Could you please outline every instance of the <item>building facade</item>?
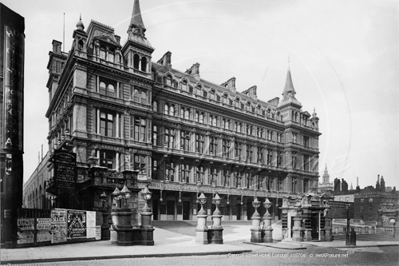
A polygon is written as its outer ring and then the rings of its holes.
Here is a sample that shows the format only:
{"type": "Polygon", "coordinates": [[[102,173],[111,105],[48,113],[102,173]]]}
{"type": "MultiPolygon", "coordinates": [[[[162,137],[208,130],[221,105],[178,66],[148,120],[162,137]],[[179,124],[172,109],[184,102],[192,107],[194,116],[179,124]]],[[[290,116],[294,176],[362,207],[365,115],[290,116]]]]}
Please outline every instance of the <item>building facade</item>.
{"type": "MultiPolygon", "coordinates": [[[[126,43],[121,45],[119,36],[114,33],[114,29],[92,20],[86,31],[81,19],[73,35],[73,44],[69,53],[61,53],[61,42],[54,41],[48,64],[49,74],[48,86],[50,103],[46,116],[49,121],[49,150],[51,154],[58,149],[69,149],[76,153],[78,171],[75,197],[80,208],[90,209],[102,207],[98,196],[104,191],[108,194],[128,179],[123,173],[130,169],[138,171],[137,182],[130,183],[130,189],[139,189],[147,185],[152,192],[151,204],[154,220],[194,220],[198,209],[197,197],[199,192],[204,192],[209,198],[217,192],[223,198],[220,209],[226,220],[248,220],[254,211],[251,203],[255,194],[259,198],[267,197],[274,203],[270,211],[278,218],[280,214],[277,209],[282,206],[282,196],[302,194],[318,186],[319,127],[317,114],[303,111],[301,103],[297,100],[290,69],[288,69],[282,99],[276,98],[266,101],[257,98],[257,86],[238,92],[234,77],[219,85],[202,79],[200,75],[200,66],[197,62],[185,72],[172,68],[171,52],[167,52],[160,60],[154,62],[152,55],[154,49],[145,36],[146,29],[143,22],[138,1],[135,0],[126,43]],[[92,161],[104,173],[93,176],[90,166],[92,161]],[[105,177],[98,181],[93,181],[100,176],[105,177]]],[[[57,197],[59,207],[77,207],[67,206],[60,193],[57,197]]],[[[131,199],[129,203],[136,207],[140,204],[139,199],[131,199]]],[[[212,213],[212,202],[208,199],[207,212],[212,213]]],[[[51,162],[48,170],[51,178],[54,172],[51,162]]]]}

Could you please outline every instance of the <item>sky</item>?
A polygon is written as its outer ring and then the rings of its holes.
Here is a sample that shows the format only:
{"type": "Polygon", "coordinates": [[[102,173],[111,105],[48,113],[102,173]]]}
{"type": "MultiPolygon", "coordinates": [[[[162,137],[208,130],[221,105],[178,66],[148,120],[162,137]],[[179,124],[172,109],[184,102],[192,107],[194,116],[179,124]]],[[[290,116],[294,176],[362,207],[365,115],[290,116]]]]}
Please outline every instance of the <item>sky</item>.
{"type": "MultiPolygon", "coordinates": [[[[376,184],[377,175],[383,176],[387,186],[399,186],[399,93],[399,74],[398,1],[390,0],[297,0],[274,1],[268,0],[212,0],[141,0],[140,4],[147,38],[155,49],[152,60],[157,61],[169,50],[172,54],[172,68],[184,71],[196,63],[200,64],[201,78],[219,85],[235,76],[237,91],[243,91],[256,84],[259,99],[266,101],[281,96],[284,87],[287,70],[290,66],[297,99],[302,103],[303,110],[312,113],[315,109],[320,120],[320,144],[319,171],[321,177],[327,164],[331,182],[336,178],[343,178],[355,188],[358,176],[360,188],[376,184]]],[[[93,19],[114,28],[123,45],[127,38],[127,33],[134,0],[117,0],[113,1],[93,0],[80,1],[40,0],[31,1],[17,0],[4,0],[4,4],[25,18],[25,78],[24,181],[29,178],[38,165],[38,154],[43,144],[44,153],[48,151],[47,137],[49,125],[45,115],[48,105],[48,92],[46,85],[48,78],[47,63],[53,40],[65,41],[65,52],[69,51],[72,44],[72,35],[80,16],[86,28],[93,19]]]]}

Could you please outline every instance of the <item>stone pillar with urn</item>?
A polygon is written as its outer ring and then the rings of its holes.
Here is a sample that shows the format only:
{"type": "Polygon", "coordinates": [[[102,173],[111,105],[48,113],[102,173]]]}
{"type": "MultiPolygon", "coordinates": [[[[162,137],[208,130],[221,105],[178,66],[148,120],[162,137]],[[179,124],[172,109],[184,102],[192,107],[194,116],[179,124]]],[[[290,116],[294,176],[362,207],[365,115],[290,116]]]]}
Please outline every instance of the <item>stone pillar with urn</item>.
{"type": "Polygon", "coordinates": [[[208,235],[208,228],[206,223],[207,217],[206,211],[204,209],[204,204],[206,204],[207,199],[203,192],[202,192],[198,198],[198,202],[201,206],[201,209],[198,211],[197,216],[196,238],[197,243],[205,244],[209,244],[208,235]]]}
{"type": "Polygon", "coordinates": [[[272,203],[270,202],[268,198],[267,197],[265,201],[263,204],[266,210],[266,211],[263,217],[263,222],[264,224],[263,229],[264,233],[263,242],[270,243],[274,242],[273,241],[272,233],[273,229],[272,230],[271,223],[272,217],[268,210],[271,207],[272,203]]]}
{"type": "Polygon", "coordinates": [[[211,230],[211,235],[210,240],[212,244],[223,244],[223,228],[221,224],[221,220],[223,216],[220,211],[218,207],[220,205],[221,199],[218,193],[215,193],[215,195],[213,199],[212,198],[212,203],[216,206],[215,210],[212,215],[213,225],[212,223],[211,230]]]}
{"type": "Polygon", "coordinates": [[[258,243],[262,242],[262,237],[263,229],[261,229],[260,224],[261,217],[257,210],[259,207],[261,203],[257,198],[255,195],[252,205],[254,208],[255,209],[253,214],[251,218],[252,222],[251,231],[251,235],[250,242],[258,243]]]}

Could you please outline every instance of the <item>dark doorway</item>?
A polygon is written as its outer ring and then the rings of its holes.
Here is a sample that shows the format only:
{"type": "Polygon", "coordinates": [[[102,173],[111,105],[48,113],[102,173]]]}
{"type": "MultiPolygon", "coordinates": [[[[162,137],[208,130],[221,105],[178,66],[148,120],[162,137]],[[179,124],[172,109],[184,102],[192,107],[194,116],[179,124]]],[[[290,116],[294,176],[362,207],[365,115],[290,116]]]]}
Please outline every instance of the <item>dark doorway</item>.
{"type": "Polygon", "coordinates": [[[319,236],[318,235],[318,223],[319,225],[318,217],[318,213],[312,213],[311,220],[312,231],[311,236],[312,236],[312,240],[318,240],[319,236]]]}
{"type": "Polygon", "coordinates": [[[188,201],[183,201],[183,220],[189,220],[190,218],[190,202],[188,201]]]}
{"type": "Polygon", "coordinates": [[[159,207],[159,200],[153,200],[152,204],[153,212],[153,219],[155,220],[159,220],[158,212],[160,211],[158,211],[159,207]]]}
{"type": "Polygon", "coordinates": [[[236,212],[237,220],[241,220],[241,214],[242,206],[241,204],[237,204],[236,207],[236,212]]]}

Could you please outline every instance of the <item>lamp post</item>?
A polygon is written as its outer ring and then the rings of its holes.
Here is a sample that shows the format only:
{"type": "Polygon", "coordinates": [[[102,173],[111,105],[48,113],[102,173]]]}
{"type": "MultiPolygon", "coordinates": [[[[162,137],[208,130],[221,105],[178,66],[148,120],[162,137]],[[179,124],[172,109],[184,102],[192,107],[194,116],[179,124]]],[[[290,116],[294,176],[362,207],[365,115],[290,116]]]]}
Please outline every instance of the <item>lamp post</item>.
{"type": "Polygon", "coordinates": [[[208,238],[208,228],[206,224],[207,215],[205,209],[204,211],[203,205],[206,204],[207,199],[203,192],[201,192],[200,196],[197,197],[197,202],[201,205],[201,209],[198,211],[197,216],[196,238],[196,242],[199,243],[203,244],[207,244],[209,243],[208,238]]]}
{"type": "Polygon", "coordinates": [[[108,197],[105,192],[104,190],[103,193],[99,196],[102,203],[102,216],[103,222],[101,226],[101,240],[108,240],[110,239],[110,235],[108,219],[108,197]],[[107,203],[107,207],[105,206],[107,203]]]}
{"type": "Polygon", "coordinates": [[[212,230],[212,234],[211,243],[216,244],[223,244],[223,228],[221,224],[221,219],[223,215],[221,213],[218,207],[221,203],[221,199],[218,193],[216,192],[212,200],[212,203],[216,206],[215,210],[212,215],[212,217],[213,223],[211,228],[212,230]]]}
{"type": "Polygon", "coordinates": [[[347,220],[346,235],[346,241],[345,245],[348,246],[350,246],[350,234],[349,236],[350,226],[349,211],[349,203],[346,203],[345,206],[346,206],[347,216],[347,220]]]}
{"type": "Polygon", "coordinates": [[[144,245],[154,245],[153,234],[154,229],[152,225],[152,217],[151,219],[152,214],[151,209],[148,205],[148,201],[151,200],[152,196],[152,192],[148,189],[148,184],[141,190],[141,194],[144,200],[144,206],[141,212],[140,211],[141,219],[141,227],[140,225],[141,233],[141,243],[144,245]]]}
{"type": "Polygon", "coordinates": [[[266,211],[263,217],[264,225],[264,229],[263,227],[264,233],[264,237],[263,241],[268,243],[272,243],[273,242],[272,233],[273,230],[271,226],[271,221],[272,217],[268,210],[272,205],[272,204],[267,197],[263,205],[265,207],[266,211]]]}

